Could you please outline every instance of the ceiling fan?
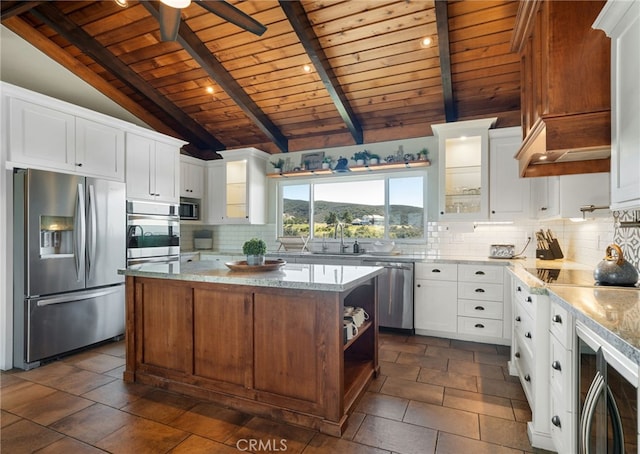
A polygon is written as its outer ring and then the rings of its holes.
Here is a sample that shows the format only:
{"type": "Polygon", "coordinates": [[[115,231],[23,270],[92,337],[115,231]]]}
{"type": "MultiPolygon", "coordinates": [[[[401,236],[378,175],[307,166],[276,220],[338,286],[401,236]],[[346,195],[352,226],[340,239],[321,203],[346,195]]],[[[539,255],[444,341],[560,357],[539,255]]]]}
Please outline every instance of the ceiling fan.
{"type": "MultiPolygon", "coordinates": [[[[199,6],[212,13],[243,29],[260,36],[266,31],[266,27],[262,24],[229,3],[223,0],[194,0],[199,6]]],[[[181,9],[188,7],[192,0],[160,0],[159,17],[160,32],[162,41],[176,41],[179,29],[181,17],[181,9]]]]}

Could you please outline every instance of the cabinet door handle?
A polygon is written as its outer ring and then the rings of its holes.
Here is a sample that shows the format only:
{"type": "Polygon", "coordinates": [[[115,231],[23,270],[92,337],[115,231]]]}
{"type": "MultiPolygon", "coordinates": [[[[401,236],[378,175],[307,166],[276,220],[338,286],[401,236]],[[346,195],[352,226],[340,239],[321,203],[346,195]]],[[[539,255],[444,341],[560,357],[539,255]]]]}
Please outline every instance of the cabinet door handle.
{"type": "Polygon", "coordinates": [[[521,356],[520,352],[515,352],[514,357],[516,358],[520,358],[521,356]]]}
{"type": "Polygon", "coordinates": [[[432,269],[431,272],[434,273],[439,273],[442,271],[439,269],[432,269]]]}
{"type": "Polygon", "coordinates": [[[474,325],[476,329],[477,328],[484,328],[484,325],[479,323],[474,325]]]}
{"type": "Polygon", "coordinates": [[[533,300],[532,299],[529,295],[526,299],[527,302],[532,303],[533,300]]]}
{"type": "Polygon", "coordinates": [[[83,164],[81,163],[76,163],[75,165],[78,167],[82,167],[83,164]]]}
{"type": "Polygon", "coordinates": [[[545,211],[549,208],[545,207],[541,207],[540,209],[541,211],[545,211]]]}
{"type": "Polygon", "coordinates": [[[475,292],[478,293],[484,293],[485,291],[485,290],[481,288],[479,288],[475,289],[475,292]]]}
{"type": "Polygon", "coordinates": [[[562,320],[561,316],[556,314],[552,318],[552,322],[562,324],[562,320]]]}
{"type": "Polygon", "coordinates": [[[559,428],[561,427],[561,423],[560,418],[556,415],[554,415],[551,419],[552,424],[557,427],[559,428]]]}
{"type": "Polygon", "coordinates": [[[485,272],[481,271],[477,271],[476,270],[475,275],[485,275],[485,272]]]}
{"type": "Polygon", "coordinates": [[[474,309],[476,310],[483,311],[486,309],[482,306],[476,306],[474,309]]]}
{"type": "Polygon", "coordinates": [[[521,321],[521,317],[520,316],[516,316],[515,319],[516,322],[520,322],[521,321]]]}
{"type": "Polygon", "coordinates": [[[524,380],[528,382],[532,381],[531,380],[531,378],[529,374],[527,374],[524,376],[524,380]]]}
{"type": "Polygon", "coordinates": [[[525,335],[526,338],[532,339],[532,335],[531,332],[526,332],[525,335]]]}
{"type": "Polygon", "coordinates": [[[551,366],[554,370],[561,371],[561,366],[560,362],[556,360],[557,361],[553,361],[551,366]]]}
{"type": "Polygon", "coordinates": [[[419,288],[421,287],[421,284],[419,284],[415,285],[419,288]]]}
{"type": "Polygon", "coordinates": [[[519,285],[516,290],[518,292],[522,292],[522,289],[519,285]]]}

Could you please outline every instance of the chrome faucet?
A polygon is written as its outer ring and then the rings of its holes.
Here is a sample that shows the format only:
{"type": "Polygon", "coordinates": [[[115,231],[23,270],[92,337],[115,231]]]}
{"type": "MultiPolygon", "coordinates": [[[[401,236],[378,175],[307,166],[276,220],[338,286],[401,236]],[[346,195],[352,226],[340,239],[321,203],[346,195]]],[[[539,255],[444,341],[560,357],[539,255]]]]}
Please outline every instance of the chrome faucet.
{"type": "Polygon", "coordinates": [[[337,222],[334,232],[334,239],[338,238],[337,237],[338,227],[340,230],[340,253],[344,253],[345,252],[347,247],[349,247],[344,244],[344,224],[341,222],[337,222]]]}

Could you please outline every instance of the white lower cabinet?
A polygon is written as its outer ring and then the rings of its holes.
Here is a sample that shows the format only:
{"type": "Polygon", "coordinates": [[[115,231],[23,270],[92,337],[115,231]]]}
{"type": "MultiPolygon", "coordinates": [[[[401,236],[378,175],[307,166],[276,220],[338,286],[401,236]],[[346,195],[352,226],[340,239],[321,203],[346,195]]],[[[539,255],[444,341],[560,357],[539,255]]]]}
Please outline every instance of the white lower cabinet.
{"type": "Polygon", "coordinates": [[[505,335],[504,324],[505,311],[504,304],[504,266],[479,264],[425,263],[416,263],[414,297],[414,326],[417,334],[439,336],[471,341],[509,344],[509,334],[505,335]]]}

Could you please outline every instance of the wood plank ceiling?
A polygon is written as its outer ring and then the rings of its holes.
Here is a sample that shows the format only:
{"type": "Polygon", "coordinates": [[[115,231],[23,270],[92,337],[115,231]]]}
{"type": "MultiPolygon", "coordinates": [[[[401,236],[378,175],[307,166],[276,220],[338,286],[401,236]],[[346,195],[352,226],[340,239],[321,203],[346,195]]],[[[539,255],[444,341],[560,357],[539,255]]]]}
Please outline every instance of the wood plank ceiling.
{"type": "Polygon", "coordinates": [[[125,9],[110,1],[1,2],[3,24],[157,130],[190,142],[182,152],[205,159],[217,159],[215,151],[252,146],[273,153],[349,145],[431,135],[431,124],[493,116],[498,116],[497,127],[520,125],[520,58],[509,49],[518,6],[518,1],[363,0],[229,1],[267,27],[267,31],[259,37],[234,26],[194,3],[182,10],[182,22],[177,42],[161,42],[157,18],[157,2],[129,2],[125,9]],[[426,36],[434,41],[429,47],[421,44],[426,36]],[[303,65],[311,65],[312,71],[304,72],[303,65]]]}

